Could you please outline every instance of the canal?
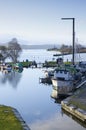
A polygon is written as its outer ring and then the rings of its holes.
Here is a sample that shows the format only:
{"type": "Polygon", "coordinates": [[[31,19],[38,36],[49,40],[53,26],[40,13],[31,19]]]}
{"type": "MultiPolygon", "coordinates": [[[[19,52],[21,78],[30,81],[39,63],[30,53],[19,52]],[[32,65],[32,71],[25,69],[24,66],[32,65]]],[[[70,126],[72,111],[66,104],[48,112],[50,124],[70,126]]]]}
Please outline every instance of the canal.
{"type": "Polygon", "coordinates": [[[0,104],[5,104],[3,105],[11,106],[17,109],[20,113],[23,118],[32,130],[85,130],[86,128],[86,126],[78,121],[74,119],[69,115],[68,115],[61,110],[61,107],[60,102],[56,102],[55,100],[51,98],[51,95],[53,90],[52,85],[40,84],[39,81],[39,77],[42,77],[45,69],[41,68],[37,68],[31,69],[33,68],[27,68],[29,69],[24,68],[23,72],[20,73],[12,71],[13,72],[8,73],[4,73],[0,72],[0,104]]]}

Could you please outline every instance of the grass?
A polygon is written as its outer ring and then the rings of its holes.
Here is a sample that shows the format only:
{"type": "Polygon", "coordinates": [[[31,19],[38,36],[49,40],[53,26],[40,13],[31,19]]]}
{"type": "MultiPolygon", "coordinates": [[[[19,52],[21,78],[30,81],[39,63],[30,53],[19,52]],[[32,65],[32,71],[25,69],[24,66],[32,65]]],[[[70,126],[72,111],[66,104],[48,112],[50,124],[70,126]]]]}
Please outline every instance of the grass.
{"type": "Polygon", "coordinates": [[[70,98],[69,103],[69,104],[73,104],[74,105],[78,108],[80,108],[86,111],[86,85],[83,85],[81,88],[76,91],[74,95],[70,98]]]}
{"type": "MultiPolygon", "coordinates": [[[[32,62],[33,61],[23,61],[18,63],[21,63],[22,66],[27,68],[31,66],[32,62]]],[[[7,63],[13,66],[15,64],[13,62],[9,62],[7,63]]]]}
{"type": "Polygon", "coordinates": [[[21,63],[23,67],[29,67],[30,66],[32,62],[31,61],[27,62],[26,62],[22,61],[24,62],[19,62],[21,63]]]}
{"type": "Polygon", "coordinates": [[[13,112],[11,107],[4,106],[0,106],[0,130],[23,130],[23,127],[21,126],[21,122],[16,118],[13,112]]]}
{"type": "Polygon", "coordinates": [[[85,104],[79,100],[74,99],[73,101],[73,99],[69,101],[69,104],[72,104],[78,108],[82,109],[86,111],[86,104],[85,104]]]}
{"type": "Polygon", "coordinates": [[[56,61],[46,61],[43,65],[43,67],[57,67],[57,65],[56,61]]]}

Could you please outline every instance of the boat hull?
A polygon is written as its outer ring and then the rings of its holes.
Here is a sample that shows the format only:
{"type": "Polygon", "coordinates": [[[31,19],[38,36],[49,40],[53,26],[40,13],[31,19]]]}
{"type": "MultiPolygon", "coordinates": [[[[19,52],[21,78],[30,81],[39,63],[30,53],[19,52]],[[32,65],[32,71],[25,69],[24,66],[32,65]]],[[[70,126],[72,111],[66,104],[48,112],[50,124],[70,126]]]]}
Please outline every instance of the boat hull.
{"type": "Polygon", "coordinates": [[[58,95],[68,95],[69,93],[69,92],[73,91],[74,88],[73,81],[68,80],[64,80],[52,79],[52,81],[53,89],[57,90],[58,95]]]}

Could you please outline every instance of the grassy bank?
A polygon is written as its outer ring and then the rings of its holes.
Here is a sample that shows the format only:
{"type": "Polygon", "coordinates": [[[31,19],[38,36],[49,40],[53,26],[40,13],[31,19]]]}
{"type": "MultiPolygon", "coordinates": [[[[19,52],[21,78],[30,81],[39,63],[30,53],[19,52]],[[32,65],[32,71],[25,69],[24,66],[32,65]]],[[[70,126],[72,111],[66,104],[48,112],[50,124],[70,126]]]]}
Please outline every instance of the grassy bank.
{"type": "MultiPolygon", "coordinates": [[[[24,61],[20,62],[16,62],[22,65],[20,66],[27,68],[33,65],[37,66],[36,65],[36,62],[34,61],[24,61]]],[[[8,62],[8,64],[12,65],[13,67],[15,63],[11,62],[8,62]]]]}
{"type": "MultiPolygon", "coordinates": [[[[80,121],[78,122],[84,122],[82,123],[86,124],[86,84],[85,84],[75,92],[73,96],[67,98],[61,102],[62,110],[67,111],[65,112],[69,114],[66,115],[72,115],[72,118],[76,118],[75,117],[80,121]]],[[[85,127],[86,127],[86,125],[82,125],[85,127]]]]}
{"type": "Polygon", "coordinates": [[[23,130],[23,127],[21,126],[21,122],[18,120],[13,112],[11,107],[3,106],[0,105],[0,130],[23,130]]]}
{"type": "Polygon", "coordinates": [[[43,67],[57,67],[57,65],[56,61],[45,61],[45,63],[43,63],[43,67]]]}
{"type": "Polygon", "coordinates": [[[69,104],[73,104],[74,105],[78,108],[82,109],[86,111],[86,84],[84,85],[79,89],[76,91],[74,95],[70,98],[69,103],[69,104]]]}

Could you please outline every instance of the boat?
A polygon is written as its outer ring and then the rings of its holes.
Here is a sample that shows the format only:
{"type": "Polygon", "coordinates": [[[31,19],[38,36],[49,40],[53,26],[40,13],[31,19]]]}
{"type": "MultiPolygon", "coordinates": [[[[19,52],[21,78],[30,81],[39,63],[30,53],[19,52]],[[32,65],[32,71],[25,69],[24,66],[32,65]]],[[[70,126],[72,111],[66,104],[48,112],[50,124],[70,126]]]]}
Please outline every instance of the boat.
{"type": "Polygon", "coordinates": [[[7,64],[5,69],[9,72],[12,70],[12,66],[9,64],[7,64]]]}
{"type": "MultiPolygon", "coordinates": [[[[72,63],[69,67],[65,67],[65,66],[61,68],[54,72],[54,77],[52,78],[52,82],[54,89],[56,89],[59,95],[68,95],[69,93],[69,96],[72,91],[73,93],[74,88],[75,90],[79,83],[81,83],[83,80],[82,73],[86,71],[82,69],[84,68],[83,67],[81,68],[77,67],[79,68],[77,70],[75,59],[75,53],[76,49],[75,44],[75,18],[72,18],[73,22],[73,33],[72,37],[73,36],[72,51],[72,63]]],[[[72,19],[70,18],[61,18],[65,20],[68,19],[72,19]]],[[[85,77],[84,73],[83,76],[85,77]]]]}
{"type": "Polygon", "coordinates": [[[67,67],[69,66],[65,66],[63,67],[57,68],[57,70],[55,70],[54,75],[52,79],[53,90],[54,89],[57,91],[58,95],[64,95],[62,96],[66,95],[70,95],[72,91],[76,88],[76,86],[81,80],[82,76],[81,72],[77,71],[76,67],[75,69],[74,66],[71,66],[67,67]]]}
{"type": "Polygon", "coordinates": [[[1,64],[0,66],[0,70],[3,71],[11,72],[12,68],[13,67],[9,64],[3,63],[5,64],[1,64]]]}
{"type": "Polygon", "coordinates": [[[55,75],[54,74],[55,69],[52,70],[45,70],[44,75],[45,73],[45,77],[50,77],[50,78],[55,75]]]}
{"type": "Polygon", "coordinates": [[[86,61],[80,61],[82,62],[78,62],[80,63],[76,66],[78,70],[82,72],[83,75],[85,75],[86,71],[86,61]]]}
{"type": "Polygon", "coordinates": [[[14,71],[21,72],[23,71],[23,67],[21,63],[17,63],[13,64],[12,68],[14,71]]]}
{"type": "Polygon", "coordinates": [[[52,84],[51,78],[54,76],[54,70],[52,69],[50,70],[45,70],[44,73],[44,77],[39,78],[39,81],[40,83],[49,84],[49,85],[52,84]]]}

